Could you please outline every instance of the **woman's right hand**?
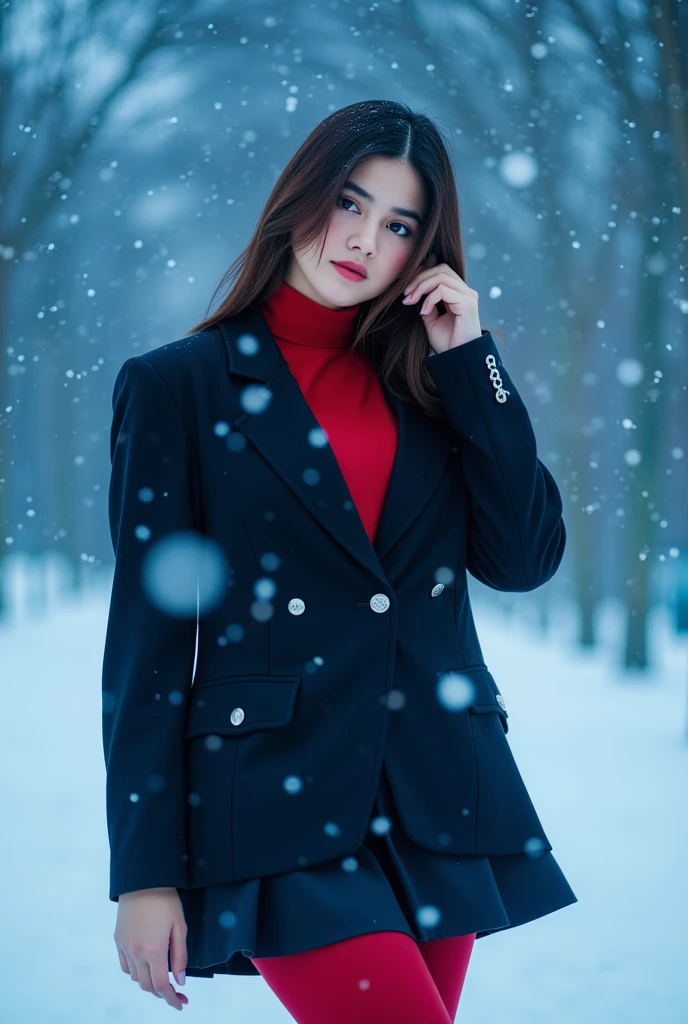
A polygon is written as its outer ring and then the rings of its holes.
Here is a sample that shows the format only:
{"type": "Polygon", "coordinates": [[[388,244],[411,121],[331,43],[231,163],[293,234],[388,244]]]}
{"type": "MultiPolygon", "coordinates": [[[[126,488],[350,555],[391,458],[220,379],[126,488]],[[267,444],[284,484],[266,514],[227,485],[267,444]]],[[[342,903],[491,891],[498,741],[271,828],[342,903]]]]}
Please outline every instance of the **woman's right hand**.
{"type": "Polygon", "coordinates": [[[117,919],[114,936],[122,970],[131,976],[132,981],[137,981],[142,989],[164,1000],[180,1011],[188,1002],[188,996],[176,991],[169,980],[168,959],[177,984],[184,984],[180,977],[187,965],[186,941],[187,927],[180,898],[176,888],[161,887],[134,891],[119,895],[117,919]]]}

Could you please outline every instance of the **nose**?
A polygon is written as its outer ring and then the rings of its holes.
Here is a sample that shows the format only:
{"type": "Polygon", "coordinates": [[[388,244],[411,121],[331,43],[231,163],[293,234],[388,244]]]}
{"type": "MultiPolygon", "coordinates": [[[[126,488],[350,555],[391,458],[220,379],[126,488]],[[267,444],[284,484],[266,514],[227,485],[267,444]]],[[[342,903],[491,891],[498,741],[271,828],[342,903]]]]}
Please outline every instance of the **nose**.
{"type": "Polygon", "coordinates": [[[354,241],[351,246],[352,250],[358,250],[363,254],[369,256],[374,255],[375,251],[374,242],[370,239],[363,237],[362,236],[358,242],[354,241]]]}

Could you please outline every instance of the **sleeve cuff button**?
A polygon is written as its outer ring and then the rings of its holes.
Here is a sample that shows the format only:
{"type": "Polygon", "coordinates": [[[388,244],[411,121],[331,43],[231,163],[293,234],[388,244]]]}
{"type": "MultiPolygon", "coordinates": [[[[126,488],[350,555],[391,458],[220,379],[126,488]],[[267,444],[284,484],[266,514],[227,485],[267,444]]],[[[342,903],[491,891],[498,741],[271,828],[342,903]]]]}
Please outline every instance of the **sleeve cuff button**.
{"type": "Polygon", "coordinates": [[[502,404],[506,401],[506,397],[510,392],[503,388],[503,383],[493,354],[489,354],[486,358],[486,363],[489,369],[489,373],[493,386],[496,390],[495,399],[502,404]]]}

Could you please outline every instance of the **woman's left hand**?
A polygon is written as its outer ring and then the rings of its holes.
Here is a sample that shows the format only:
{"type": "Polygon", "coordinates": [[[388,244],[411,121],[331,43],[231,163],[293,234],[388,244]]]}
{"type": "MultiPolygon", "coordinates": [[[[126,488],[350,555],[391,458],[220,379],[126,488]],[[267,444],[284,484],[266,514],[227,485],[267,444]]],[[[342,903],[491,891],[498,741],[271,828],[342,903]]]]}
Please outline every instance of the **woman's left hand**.
{"type": "Polygon", "coordinates": [[[438,354],[479,337],[482,333],[478,310],[478,293],[467,286],[460,276],[445,263],[427,267],[428,261],[405,290],[405,297],[402,301],[408,305],[418,301],[425,294],[425,299],[420,309],[431,346],[438,354]],[[437,312],[436,303],[442,300],[448,311],[441,315],[437,312]]]}

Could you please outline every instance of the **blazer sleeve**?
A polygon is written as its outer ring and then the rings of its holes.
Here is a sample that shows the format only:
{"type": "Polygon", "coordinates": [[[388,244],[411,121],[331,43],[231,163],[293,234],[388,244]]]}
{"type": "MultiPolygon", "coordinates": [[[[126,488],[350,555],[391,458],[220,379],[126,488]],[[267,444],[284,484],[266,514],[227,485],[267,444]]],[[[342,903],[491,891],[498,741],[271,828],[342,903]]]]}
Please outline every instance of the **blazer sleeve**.
{"type": "Polygon", "coordinates": [[[124,362],[114,384],[110,446],[111,468],[108,509],[115,564],[102,667],[102,733],[106,772],[106,812],[110,851],[109,899],[116,902],[121,893],[155,887],[187,887],[185,842],[185,714],[195,658],[196,608],[180,610],[157,597],[159,589],[179,584],[179,575],[165,579],[165,563],[157,543],[180,531],[197,531],[193,489],[195,454],[181,415],[156,370],[139,355],[124,362]]]}
{"type": "Polygon", "coordinates": [[[552,474],[537,456],[536,440],[528,412],[501,359],[491,332],[483,329],[481,336],[455,348],[426,356],[423,362],[437,387],[449,421],[460,440],[460,461],[469,494],[470,513],[467,540],[467,570],[476,578],[494,590],[524,592],[536,589],[554,576],[564,553],[566,538],[561,496],[552,474]]]}

